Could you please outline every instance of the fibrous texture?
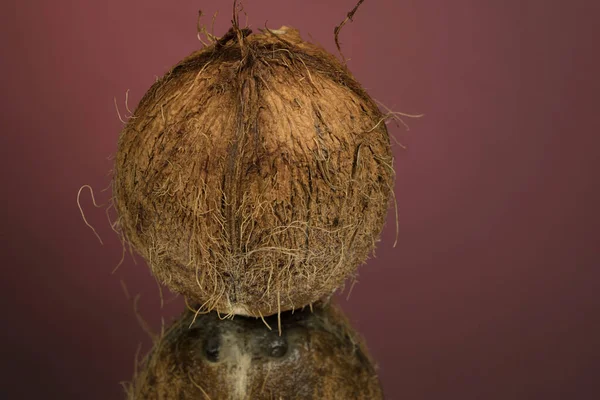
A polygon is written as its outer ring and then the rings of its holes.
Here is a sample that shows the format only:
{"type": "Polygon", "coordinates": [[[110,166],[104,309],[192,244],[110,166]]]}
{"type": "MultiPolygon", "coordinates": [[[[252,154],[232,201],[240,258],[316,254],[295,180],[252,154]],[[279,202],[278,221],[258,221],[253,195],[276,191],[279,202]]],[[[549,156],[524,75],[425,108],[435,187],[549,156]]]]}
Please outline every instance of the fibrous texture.
{"type": "Polygon", "coordinates": [[[285,28],[256,34],[234,29],[217,42],[187,57],[156,82],[145,95],[120,135],[113,184],[114,201],[123,235],[147,261],[157,279],[207,310],[254,316],[267,315],[308,305],[333,292],[367,259],[381,233],[390,199],[394,175],[389,139],[382,113],[343,64],[318,46],[304,41],[294,29],[285,28]]]}
{"type": "MultiPolygon", "coordinates": [[[[309,310],[281,313],[282,335],[268,329],[261,319],[237,316],[232,320],[220,320],[216,312],[195,316],[193,312],[187,312],[168,329],[143,362],[134,380],[127,388],[129,400],[170,400],[193,399],[229,400],[294,399],[353,399],[374,400],[383,399],[377,375],[362,343],[339,310],[330,306],[320,306],[314,308],[314,313],[309,310]]],[[[277,315],[265,318],[266,323],[277,324],[277,315]]]]}

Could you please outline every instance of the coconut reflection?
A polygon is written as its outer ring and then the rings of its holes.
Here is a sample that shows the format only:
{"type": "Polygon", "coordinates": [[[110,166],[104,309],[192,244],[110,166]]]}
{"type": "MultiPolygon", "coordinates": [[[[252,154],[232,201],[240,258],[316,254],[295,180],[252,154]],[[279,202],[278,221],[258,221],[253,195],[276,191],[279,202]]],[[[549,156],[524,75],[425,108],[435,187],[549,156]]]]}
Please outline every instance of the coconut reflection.
{"type": "Polygon", "coordinates": [[[334,399],[381,399],[382,395],[375,369],[362,342],[337,306],[320,304],[312,309],[308,308],[262,318],[236,316],[231,319],[223,319],[215,312],[197,315],[189,310],[182,314],[157,342],[142,364],[133,381],[128,387],[128,399],[334,399]],[[281,334],[276,328],[281,324],[281,334]]]}

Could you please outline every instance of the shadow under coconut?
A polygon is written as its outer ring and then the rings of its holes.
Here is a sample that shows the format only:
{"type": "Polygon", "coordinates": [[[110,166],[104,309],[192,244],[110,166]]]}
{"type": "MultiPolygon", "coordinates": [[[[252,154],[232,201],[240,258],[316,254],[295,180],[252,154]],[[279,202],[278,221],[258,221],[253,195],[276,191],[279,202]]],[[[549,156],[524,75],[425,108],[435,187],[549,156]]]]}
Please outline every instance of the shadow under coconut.
{"type": "Polygon", "coordinates": [[[383,398],[376,372],[363,343],[339,309],[331,305],[322,305],[309,309],[281,313],[281,336],[276,328],[278,321],[276,315],[263,319],[237,316],[233,319],[221,320],[216,312],[198,315],[188,310],[160,338],[148,355],[127,390],[128,399],[175,399],[361,399],[377,400],[383,398]]]}

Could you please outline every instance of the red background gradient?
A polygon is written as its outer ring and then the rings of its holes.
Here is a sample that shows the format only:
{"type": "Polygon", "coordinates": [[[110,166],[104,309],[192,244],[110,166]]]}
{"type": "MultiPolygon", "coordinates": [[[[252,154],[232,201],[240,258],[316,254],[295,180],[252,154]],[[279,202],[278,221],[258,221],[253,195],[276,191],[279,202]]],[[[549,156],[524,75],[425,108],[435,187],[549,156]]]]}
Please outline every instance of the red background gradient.
{"type": "MultiPolygon", "coordinates": [[[[399,229],[398,246],[393,248],[395,230],[392,211],[375,259],[363,268],[349,301],[340,300],[377,361],[387,399],[600,399],[600,211],[600,96],[598,32],[599,1],[366,1],[340,37],[351,70],[373,97],[396,111],[427,114],[423,119],[409,120],[410,132],[390,124],[390,131],[407,149],[395,145],[399,229]]],[[[82,221],[76,202],[77,190],[86,183],[93,187],[100,204],[109,200],[109,172],[121,125],[112,100],[116,97],[122,116],[126,89],[132,109],[148,87],[173,64],[200,46],[195,34],[198,8],[210,15],[219,10],[214,33],[223,35],[231,18],[231,1],[15,1],[3,2],[0,29],[2,125],[1,268],[2,302],[0,397],[7,399],[122,399],[121,381],[131,379],[137,345],[149,343],[121,286],[124,281],[132,297],[140,293],[139,310],[155,330],[183,308],[179,298],[161,309],[157,286],[141,259],[128,256],[115,274],[110,273],[121,257],[121,243],[111,231],[103,210],[94,208],[87,190],[80,200],[88,218],[105,241],[102,247],[82,221]]],[[[248,0],[245,5],[251,27],[292,25],[333,52],[333,28],[354,5],[354,0],[300,1],[248,0]]]]}

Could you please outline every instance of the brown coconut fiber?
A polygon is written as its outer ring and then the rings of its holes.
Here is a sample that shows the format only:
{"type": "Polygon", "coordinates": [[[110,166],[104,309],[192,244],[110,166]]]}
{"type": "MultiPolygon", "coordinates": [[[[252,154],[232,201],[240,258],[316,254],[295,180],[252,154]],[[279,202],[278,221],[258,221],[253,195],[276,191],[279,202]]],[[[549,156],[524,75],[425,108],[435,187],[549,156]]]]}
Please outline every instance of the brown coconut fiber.
{"type": "MultiPolygon", "coordinates": [[[[283,332],[281,336],[274,330],[270,331],[260,319],[237,316],[233,319],[221,320],[215,312],[194,317],[194,312],[187,312],[168,329],[142,363],[132,383],[126,386],[128,400],[178,400],[195,399],[228,400],[331,399],[350,400],[354,399],[378,400],[383,398],[379,381],[374,367],[361,340],[348,324],[344,315],[333,306],[314,307],[314,313],[309,310],[281,313],[283,332]]],[[[266,323],[277,324],[277,315],[265,318],[266,323]]]]}
{"type": "Polygon", "coordinates": [[[223,38],[185,58],[148,90],[120,135],[113,182],[114,204],[119,215],[118,225],[125,239],[146,259],[157,279],[207,310],[217,310],[222,313],[263,316],[308,305],[336,290],[369,257],[382,230],[394,180],[390,141],[382,113],[345,66],[319,46],[303,41],[297,31],[287,27],[255,34],[234,27],[223,38]]]}

